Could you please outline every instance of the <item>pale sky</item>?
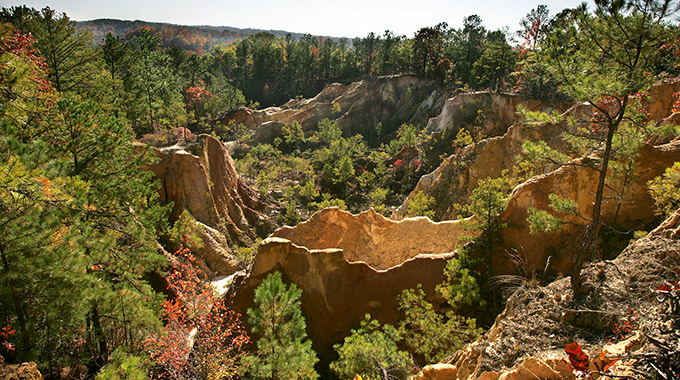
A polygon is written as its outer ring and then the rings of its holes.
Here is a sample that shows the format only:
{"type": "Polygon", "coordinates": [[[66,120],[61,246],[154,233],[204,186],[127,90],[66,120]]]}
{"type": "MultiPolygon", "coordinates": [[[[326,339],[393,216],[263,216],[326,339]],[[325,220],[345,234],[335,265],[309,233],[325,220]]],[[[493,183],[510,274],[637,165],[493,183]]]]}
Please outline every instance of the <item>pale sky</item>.
{"type": "Polygon", "coordinates": [[[507,26],[512,31],[519,29],[519,20],[539,4],[547,4],[552,16],[565,8],[572,8],[580,4],[581,0],[410,0],[381,0],[377,1],[359,0],[312,1],[307,0],[196,0],[191,2],[176,0],[92,0],[12,1],[2,0],[2,7],[25,4],[38,9],[48,6],[58,11],[67,13],[71,19],[81,21],[102,18],[164,22],[183,25],[207,25],[243,28],[270,29],[337,37],[351,37],[364,36],[369,32],[381,34],[388,29],[399,35],[410,37],[420,28],[446,22],[451,26],[459,28],[464,17],[476,13],[483,19],[483,25],[489,29],[495,29],[507,26]]]}

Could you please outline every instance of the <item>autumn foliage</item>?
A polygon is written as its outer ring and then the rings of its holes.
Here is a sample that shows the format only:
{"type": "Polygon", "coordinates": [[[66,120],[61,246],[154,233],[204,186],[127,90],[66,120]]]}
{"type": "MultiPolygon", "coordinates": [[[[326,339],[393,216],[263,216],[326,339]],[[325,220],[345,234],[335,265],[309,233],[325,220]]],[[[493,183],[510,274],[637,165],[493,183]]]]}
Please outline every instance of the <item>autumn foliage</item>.
{"type": "Polygon", "coordinates": [[[15,350],[15,344],[9,341],[9,337],[16,334],[16,330],[12,329],[10,325],[5,325],[0,331],[0,350],[3,350],[7,352],[15,350]]]}
{"type": "Polygon", "coordinates": [[[21,58],[33,65],[31,69],[38,83],[40,92],[51,92],[52,88],[49,81],[44,74],[47,72],[47,64],[44,58],[34,46],[36,42],[31,33],[23,33],[19,30],[9,30],[0,40],[0,54],[5,53],[9,53],[21,58]]]}
{"type": "Polygon", "coordinates": [[[604,375],[617,363],[619,359],[609,359],[607,350],[603,350],[600,355],[591,359],[581,348],[577,342],[573,342],[565,345],[565,352],[567,353],[569,362],[573,369],[574,374],[579,378],[593,378],[592,375],[604,375]],[[591,360],[596,370],[591,373],[590,366],[591,360]]]}
{"type": "Polygon", "coordinates": [[[587,374],[589,371],[589,359],[588,355],[583,352],[579,344],[575,342],[571,342],[565,346],[565,351],[568,355],[570,364],[574,369],[576,371],[587,374]]]}
{"type": "Polygon", "coordinates": [[[211,93],[203,87],[189,87],[185,92],[185,102],[189,108],[196,108],[199,103],[213,97],[213,94],[211,93]]]}
{"type": "Polygon", "coordinates": [[[200,261],[193,256],[187,247],[185,238],[184,244],[175,254],[178,260],[168,274],[169,290],[177,295],[175,299],[166,300],[162,305],[165,326],[160,334],[146,340],[146,346],[156,367],[152,369],[152,377],[162,379],[218,379],[232,377],[240,373],[244,346],[249,342],[249,338],[241,323],[239,314],[228,308],[224,299],[218,295],[210,284],[205,281],[205,275],[199,268],[200,261]]]}

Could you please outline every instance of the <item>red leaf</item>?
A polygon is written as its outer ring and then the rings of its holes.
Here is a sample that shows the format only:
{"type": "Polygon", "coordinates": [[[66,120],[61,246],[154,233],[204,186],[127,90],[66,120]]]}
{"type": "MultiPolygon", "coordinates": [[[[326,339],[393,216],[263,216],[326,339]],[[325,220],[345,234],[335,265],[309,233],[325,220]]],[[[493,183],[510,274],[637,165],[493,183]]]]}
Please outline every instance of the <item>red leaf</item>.
{"type": "Polygon", "coordinates": [[[11,324],[10,326],[9,324],[0,329],[0,337],[6,339],[11,335],[15,335],[16,331],[15,329],[11,329],[11,324]]]}
{"type": "Polygon", "coordinates": [[[568,354],[570,363],[574,369],[583,372],[588,373],[589,371],[588,365],[589,361],[588,355],[583,352],[580,346],[577,342],[573,342],[566,345],[565,348],[565,352],[568,354]]]}
{"type": "Polygon", "coordinates": [[[667,281],[663,284],[659,286],[655,289],[657,292],[664,293],[670,293],[673,291],[680,290],[680,280],[676,282],[667,281]]]}
{"type": "Polygon", "coordinates": [[[15,345],[12,343],[6,341],[4,342],[3,343],[4,349],[9,352],[10,351],[14,351],[15,349],[15,345]]]}

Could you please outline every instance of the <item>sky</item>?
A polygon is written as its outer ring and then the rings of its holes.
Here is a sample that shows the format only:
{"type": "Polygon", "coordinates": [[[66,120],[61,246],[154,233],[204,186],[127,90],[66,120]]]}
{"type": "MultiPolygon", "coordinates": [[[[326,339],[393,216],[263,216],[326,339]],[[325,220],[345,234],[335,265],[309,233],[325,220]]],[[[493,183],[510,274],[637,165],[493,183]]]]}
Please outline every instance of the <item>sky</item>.
{"type": "Polygon", "coordinates": [[[5,7],[24,4],[39,9],[48,6],[60,12],[64,12],[73,20],[82,21],[100,18],[113,18],[127,20],[139,20],[187,25],[206,25],[275,30],[339,37],[351,37],[364,36],[369,32],[380,34],[389,29],[399,35],[410,37],[420,28],[444,22],[455,28],[461,27],[463,18],[476,13],[482,18],[483,25],[489,29],[497,29],[507,26],[510,31],[518,30],[520,19],[539,4],[546,4],[553,15],[564,9],[578,6],[582,0],[381,0],[377,1],[361,0],[310,1],[305,0],[195,0],[190,2],[185,0],[92,0],[12,1],[2,0],[1,5],[5,7]]]}

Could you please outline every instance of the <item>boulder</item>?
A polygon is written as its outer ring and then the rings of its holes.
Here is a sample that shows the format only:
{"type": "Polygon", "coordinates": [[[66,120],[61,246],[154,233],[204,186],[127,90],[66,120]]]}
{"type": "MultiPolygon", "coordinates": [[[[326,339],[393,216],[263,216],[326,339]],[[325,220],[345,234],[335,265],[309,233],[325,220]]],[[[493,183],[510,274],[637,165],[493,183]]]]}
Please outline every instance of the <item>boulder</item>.
{"type": "Polygon", "coordinates": [[[254,132],[253,137],[257,143],[272,142],[275,137],[280,136],[281,127],[297,121],[309,136],[315,130],[319,121],[325,118],[337,120],[339,126],[348,135],[360,133],[367,139],[377,139],[393,131],[403,123],[424,124],[425,120],[440,111],[446,97],[446,92],[435,81],[408,75],[401,75],[362,80],[346,85],[336,83],[328,85],[314,98],[299,100],[292,100],[279,107],[271,107],[261,110],[241,108],[225,115],[219,122],[226,124],[232,122],[243,124],[254,132]],[[383,126],[379,134],[376,128],[379,122],[383,126]]]}
{"type": "Polygon", "coordinates": [[[259,201],[257,192],[251,188],[237,175],[233,161],[226,148],[221,142],[208,135],[200,135],[197,142],[158,149],[153,148],[155,155],[159,158],[158,162],[148,167],[161,181],[159,192],[161,202],[166,204],[173,203],[170,219],[174,222],[185,209],[192,216],[199,229],[203,231],[202,238],[204,246],[196,253],[205,260],[209,268],[216,274],[232,274],[236,269],[236,262],[230,253],[233,246],[244,246],[252,244],[257,233],[264,234],[272,230],[268,217],[264,214],[268,207],[259,201]]]}
{"type": "Polygon", "coordinates": [[[402,291],[421,284],[430,301],[438,302],[434,290],[436,285],[445,280],[443,272],[447,260],[455,255],[456,236],[462,236],[462,227],[459,222],[433,222],[426,218],[407,219],[399,222],[388,220],[372,210],[356,215],[332,207],[318,212],[308,221],[293,228],[284,227],[262,242],[257,251],[250,273],[238,284],[232,308],[245,315],[248,308],[252,308],[255,289],[268,274],[278,270],[286,281],[295,283],[302,291],[302,308],[307,324],[307,331],[323,363],[328,364],[334,357],[333,344],[341,343],[353,327],[357,328],[367,312],[381,322],[395,324],[400,318],[397,300],[402,291]]]}

